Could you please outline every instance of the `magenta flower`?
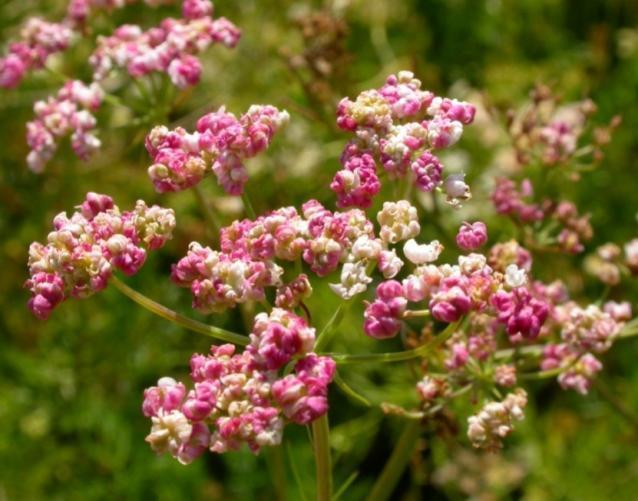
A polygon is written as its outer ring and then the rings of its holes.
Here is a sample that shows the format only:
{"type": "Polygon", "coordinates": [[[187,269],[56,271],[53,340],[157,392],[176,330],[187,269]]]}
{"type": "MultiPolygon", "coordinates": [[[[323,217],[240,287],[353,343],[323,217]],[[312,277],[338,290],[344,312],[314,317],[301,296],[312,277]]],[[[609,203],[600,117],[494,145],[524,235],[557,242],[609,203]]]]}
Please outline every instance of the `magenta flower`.
{"type": "Polygon", "coordinates": [[[468,223],[466,222],[462,224],[456,237],[456,243],[462,250],[469,251],[476,250],[486,243],[488,238],[486,225],[482,222],[478,221],[474,223],[468,223]]]}

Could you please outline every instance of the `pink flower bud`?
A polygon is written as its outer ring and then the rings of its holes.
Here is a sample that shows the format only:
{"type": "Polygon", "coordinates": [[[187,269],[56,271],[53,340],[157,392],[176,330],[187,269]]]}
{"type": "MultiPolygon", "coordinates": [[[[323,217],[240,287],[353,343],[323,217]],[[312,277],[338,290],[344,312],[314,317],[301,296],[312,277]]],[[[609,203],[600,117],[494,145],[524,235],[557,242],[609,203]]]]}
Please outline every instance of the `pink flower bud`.
{"type": "Polygon", "coordinates": [[[478,249],[487,242],[487,226],[482,222],[479,221],[474,223],[463,223],[456,237],[456,243],[462,250],[471,251],[478,249]]]}

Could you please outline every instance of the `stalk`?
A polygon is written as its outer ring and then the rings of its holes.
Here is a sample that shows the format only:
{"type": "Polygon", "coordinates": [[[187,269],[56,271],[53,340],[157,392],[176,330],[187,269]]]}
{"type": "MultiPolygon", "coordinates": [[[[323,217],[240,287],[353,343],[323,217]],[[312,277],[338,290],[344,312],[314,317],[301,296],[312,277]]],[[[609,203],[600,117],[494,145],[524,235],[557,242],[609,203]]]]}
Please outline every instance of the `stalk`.
{"type": "Polygon", "coordinates": [[[207,202],[203,191],[199,185],[195,185],[193,188],[197,201],[201,208],[205,219],[207,223],[214,233],[219,234],[220,226],[216,219],[214,214],[207,202]]]}
{"type": "Polygon", "coordinates": [[[355,354],[354,355],[337,353],[328,354],[336,363],[340,365],[362,363],[386,363],[403,361],[421,357],[429,353],[446,341],[452,336],[459,326],[458,321],[448,325],[443,332],[427,343],[414,349],[389,353],[355,354]]]}
{"type": "Polygon", "coordinates": [[[322,349],[330,340],[333,334],[343,318],[346,309],[350,304],[350,302],[342,302],[337,308],[334,313],[320,332],[316,339],[314,350],[319,353],[322,349]]]}
{"type": "Polygon", "coordinates": [[[249,218],[253,220],[256,219],[256,214],[249,197],[247,193],[246,189],[244,189],[241,195],[245,210],[249,218]]]}
{"type": "Polygon", "coordinates": [[[154,301],[128,286],[113,275],[111,280],[115,287],[126,296],[151,312],[175,324],[195,332],[227,342],[242,346],[246,346],[250,340],[247,337],[215,326],[208,325],[180,314],[154,301]]]}
{"type": "Polygon", "coordinates": [[[386,465],[374,485],[367,498],[368,501],[383,501],[389,499],[409,461],[419,437],[420,431],[420,421],[414,420],[409,420],[405,426],[386,465]]]}
{"type": "Polygon", "coordinates": [[[329,439],[329,426],[327,414],[315,420],[312,424],[314,452],[316,467],[316,477],[317,501],[330,501],[332,494],[332,480],[331,461],[329,439]]]}

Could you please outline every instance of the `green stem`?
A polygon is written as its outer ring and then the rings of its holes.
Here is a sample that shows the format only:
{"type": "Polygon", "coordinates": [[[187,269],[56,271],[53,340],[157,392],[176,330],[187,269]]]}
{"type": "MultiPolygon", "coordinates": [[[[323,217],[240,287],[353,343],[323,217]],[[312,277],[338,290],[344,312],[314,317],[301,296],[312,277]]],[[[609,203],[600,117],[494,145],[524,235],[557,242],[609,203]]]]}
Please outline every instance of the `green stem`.
{"type": "Polygon", "coordinates": [[[362,363],[386,363],[403,361],[421,357],[429,353],[446,341],[451,337],[459,326],[458,321],[448,325],[443,332],[427,343],[414,349],[391,353],[353,354],[355,355],[336,353],[328,354],[336,363],[340,365],[362,363]]]}
{"type": "Polygon", "coordinates": [[[249,343],[249,339],[245,336],[217,327],[208,325],[180,314],[154,301],[128,286],[113,275],[111,282],[118,290],[138,304],[142,306],[151,312],[163,318],[192,331],[227,342],[243,346],[245,346],[249,343]]]}
{"type": "Polygon", "coordinates": [[[329,426],[327,413],[315,420],[312,424],[314,451],[316,467],[316,475],[317,501],[330,501],[332,494],[332,480],[331,461],[329,439],[329,426]]]}
{"type": "Polygon", "coordinates": [[[285,501],[287,497],[286,492],[286,476],[285,461],[283,453],[283,445],[268,448],[268,459],[269,457],[268,465],[276,494],[276,499],[279,501],[285,501]]]}
{"type": "Polygon", "coordinates": [[[351,302],[342,302],[337,308],[317,337],[314,350],[319,353],[325,347],[332,337],[343,317],[347,308],[351,302]]]}
{"type": "Polygon", "coordinates": [[[617,412],[636,430],[638,430],[638,417],[615,395],[607,388],[603,382],[597,379],[593,379],[593,385],[599,395],[617,412]]]}
{"type": "Polygon", "coordinates": [[[197,200],[201,208],[207,223],[210,227],[214,233],[218,234],[220,230],[220,226],[216,219],[214,214],[206,200],[206,198],[199,184],[192,187],[197,200]]]}
{"type": "Polygon", "coordinates": [[[341,377],[338,372],[335,372],[333,379],[333,381],[342,392],[348,396],[361,405],[368,407],[372,405],[368,399],[356,391],[347,384],[341,377]]]}
{"type": "MultiPolygon", "coordinates": [[[[546,345],[535,345],[522,346],[516,349],[511,348],[499,350],[494,353],[494,359],[507,359],[513,356],[518,349],[518,354],[523,355],[537,356],[541,355],[545,346],[546,345]]],[[[616,339],[624,339],[633,337],[638,335],[638,317],[626,323],[617,336],[616,339]]]]}
{"type": "Polygon", "coordinates": [[[420,421],[407,421],[401,434],[389,459],[380,475],[377,479],[367,498],[368,501],[382,501],[389,499],[396,486],[412,455],[420,434],[420,421]]]}
{"type": "Polygon", "coordinates": [[[241,196],[241,197],[247,214],[250,219],[256,219],[256,214],[249,197],[247,192],[245,188],[244,189],[241,196]]]}

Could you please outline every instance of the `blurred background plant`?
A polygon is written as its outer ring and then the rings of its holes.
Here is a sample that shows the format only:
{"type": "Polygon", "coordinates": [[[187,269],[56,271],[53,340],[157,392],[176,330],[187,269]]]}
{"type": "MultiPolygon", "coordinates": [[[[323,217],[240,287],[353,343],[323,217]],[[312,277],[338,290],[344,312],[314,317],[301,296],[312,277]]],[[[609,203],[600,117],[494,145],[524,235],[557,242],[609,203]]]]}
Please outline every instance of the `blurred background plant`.
{"type": "MultiPolygon", "coordinates": [[[[143,442],[149,424],[140,412],[141,392],[163,374],[186,376],[190,353],[207,351],[211,342],[150,315],[112,288],[90,299],[62,305],[46,324],[35,320],[26,309],[26,258],[29,242],[43,239],[55,214],[72,209],[90,189],[110,194],[120,206],[129,207],[139,198],[175,208],[179,224],[174,237],[129,283],[149,296],[200,319],[205,318],[190,310],[189,294],[169,283],[168,274],[191,240],[207,241],[207,228],[192,192],[157,195],[145,174],[149,161],[142,138],[155,122],[192,128],[197,117],[222,105],[239,113],[254,103],[268,103],[291,112],[290,124],[268,151],[250,162],[247,193],[258,192],[256,211],[304,202],[310,195],[333,207],[334,195],[327,189],[346,138],[334,125],[334,105],[341,98],[378,85],[387,74],[410,68],[434,92],[469,100],[483,109],[477,126],[468,128],[464,139],[445,158],[446,167],[467,170],[474,197],[461,212],[445,210],[435,218],[423,211],[423,235],[441,239],[440,227],[450,227],[469,214],[486,221],[495,240],[514,236],[512,226],[486,203],[495,176],[509,165],[503,150],[508,109],[520,109],[537,83],[546,83],[565,103],[591,97],[599,108],[594,121],[603,126],[619,113],[624,118],[598,167],[577,185],[565,183],[562,194],[591,216],[594,233],[586,254],[608,241],[623,243],[638,235],[635,204],[638,134],[638,9],[632,0],[517,0],[406,0],[337,0],[330,2],[251,0],[215,2],[216,14],[228,17],[242,29],[242,40],[234,51],[211,50],[202,55],[203,80],[159,116],[157,103],[146,102],[136,111],[149,122],[131,127],[134,117],[119,109],[99,112],[101,150],[86,164],[63,145],[40,176],[26,169],[25,123],[32,118],[32,103],[56,92],[61,82],[52,72],[38,71],[27,77],[18,89],[0,92],[0,227],[1,297],[0,330],[0,499],[102,499],[273,499],[285,484],[289,500],[314,497],[312,453],[304,428],[291,426],[286,432],[282,466],[276,457],[243,452],[202,458],[186,469],[168,457],[155,457],[143,442]]],[[[398,486],[394,499],[520,498],[539,499],[634,499],[638,483],[638,375],[635,342],[624,341],[603,357],[605,369],[588,398],[562,391],[553,380],[534,383],[526,417],[500,456],[486,456],[456,444],[454,410],[429,427],[398,486]]],[[[405,422],[380,410],[382,401],[412,407],[417,400],[408,366],[379,367],[372,365],[343,370],[342,377],[375,405],[361,406],[333,387],[330,395],[337,487],[357,474],[343,498],[360,500],[371,488],[405,422]]],[[[62,18],[65,1],[6,0],[0,6],[1,39],[6,44],[28,17],[62,18]]],[[[545,253],[536,257],[535,272],[545,278],[559,276],[578,294],[600,295],[603,285],[563,258],[545,253]]],[[[154,9],[132,5],[96,19],[95,32],[107,32],[124,22],[152,26],[178,8],[167,5],[154,9]]],[[[352,310],[344,320],[334,342],[336,351],[379,351],[378,343],[361,335],[361,311],[352,310]]],[[[56,73],[89,78],[90,37],[49,63],[56,73]]],[[[241,213],[241,207],[212,181],[201,185],[217,214],[227,222],[241,213]]],[[[341,300],[326,289],[317,289],[307,305],[315,316],[327,318],[341,300]]],[[[242,316],[235,312],[215,317],[214,324],[243,332],[242,316]]],[[[625,283],[623,296],[636,306],[638,287],[625,283]]]]}

